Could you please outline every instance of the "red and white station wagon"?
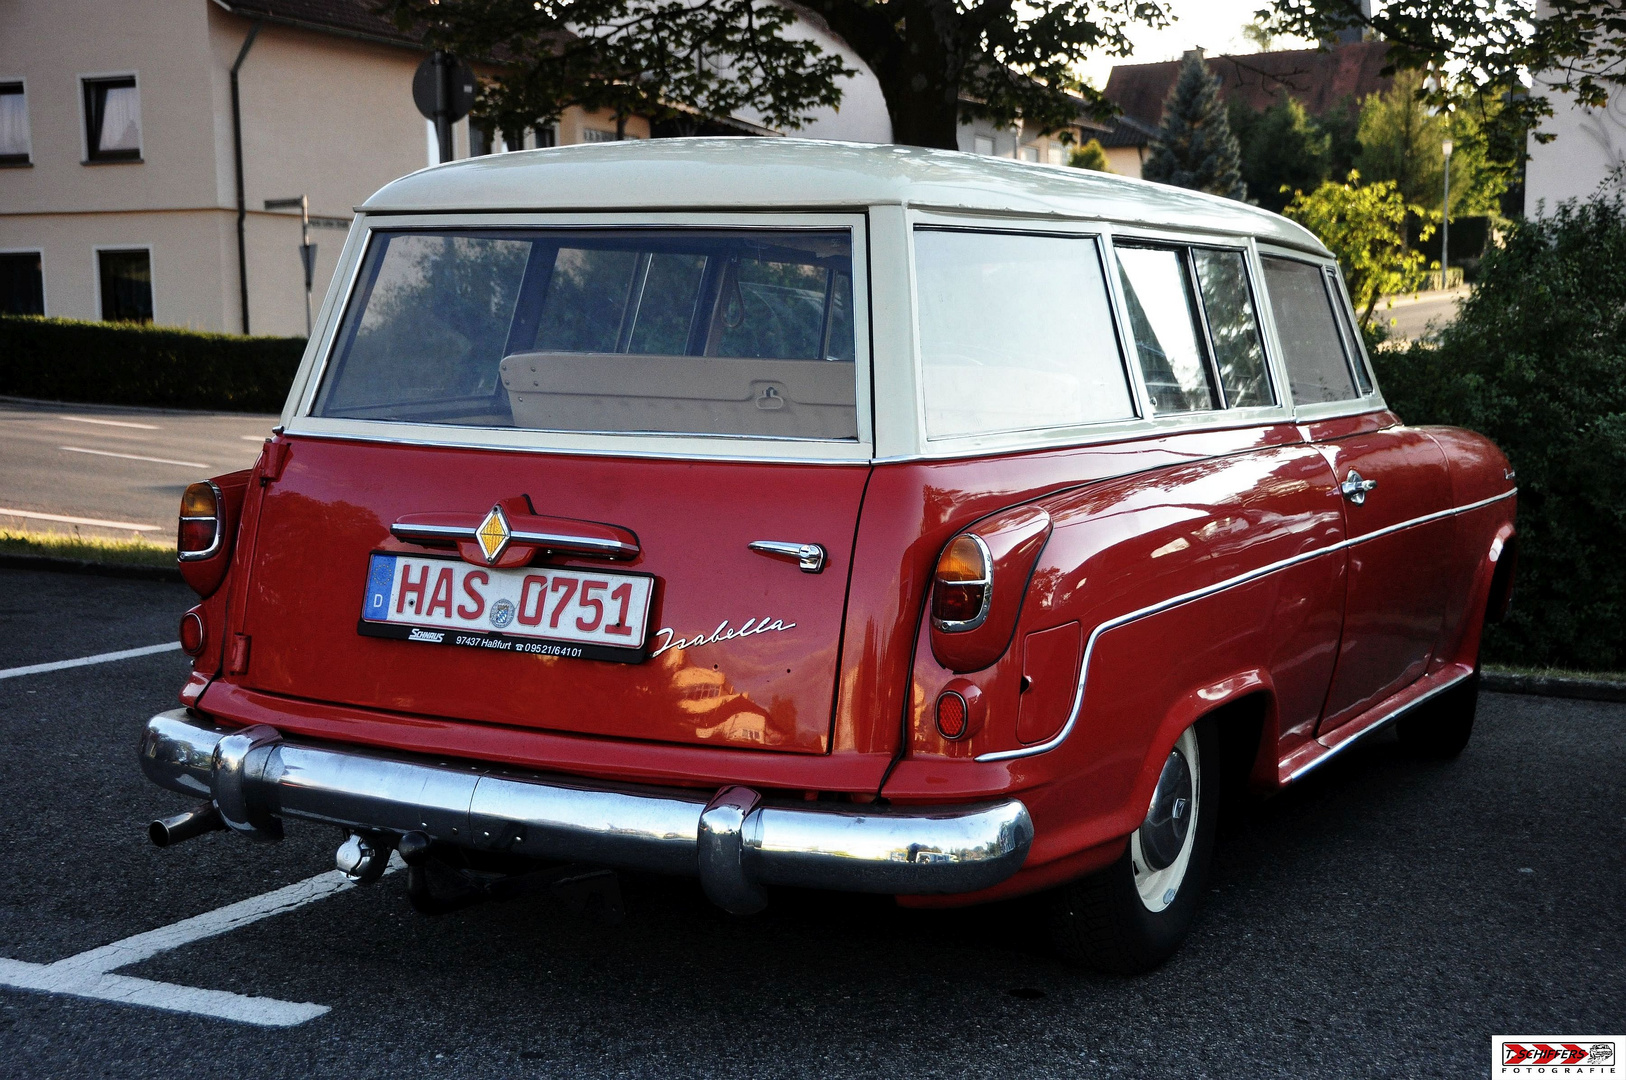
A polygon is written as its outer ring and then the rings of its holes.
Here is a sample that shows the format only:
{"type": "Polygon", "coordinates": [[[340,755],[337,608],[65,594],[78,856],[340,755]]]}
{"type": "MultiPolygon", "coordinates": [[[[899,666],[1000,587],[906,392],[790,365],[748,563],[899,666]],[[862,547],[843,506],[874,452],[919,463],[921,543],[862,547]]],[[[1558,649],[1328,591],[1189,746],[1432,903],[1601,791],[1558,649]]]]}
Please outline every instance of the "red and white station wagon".
{"type": "Polygon", "coordinates": [[[151,828],[160,844],[224,826],[257,840],[277,840],[289,818],[340,826],[339,869],[367,882],[399,851],[415,902],[435,910],[523,870],[569,863],[696,875],[723,908],[752,912],[775,884],[890,894],[906,905],[961,905],[1049,889],[1056,948],[1107,970],[1144,970],[1175,950],[1201,897],[1222,793],[1285,786],[1392,721],[1418,750],[1452,755],[1470,736],[1482,624],[1505,610],[1513,570],[1514,474],[1489,441],[1459,429],[1407,427],[1384,407],[1330,253],[1294,223],[1240,203],[1096,173],[894,146],[698,139],[574,147],[460,161],[396,180],[362,206],[278,428],[254,469],[192,486],[181,509],[181,569],[203,599],[181,625],[196,667],[176,709],[147,722],[140,763],[154,782],[208,802],[151,828]]]}

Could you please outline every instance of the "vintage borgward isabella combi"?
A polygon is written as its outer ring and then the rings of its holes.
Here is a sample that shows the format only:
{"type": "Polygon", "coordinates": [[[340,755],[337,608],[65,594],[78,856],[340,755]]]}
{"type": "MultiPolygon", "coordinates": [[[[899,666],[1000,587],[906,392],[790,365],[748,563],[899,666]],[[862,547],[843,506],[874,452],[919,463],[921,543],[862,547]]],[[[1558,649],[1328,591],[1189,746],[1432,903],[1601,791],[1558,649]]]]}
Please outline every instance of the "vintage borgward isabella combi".
{"type": "Polygon", "coordinates": [[[1460,429],[1407,427],[1384,407],[1330,253],[1298,225],[1241,203],[1108,175],[929,150],[782,140],[697,139],[573,147],[473,159],[394,181],[361,207],[279,425],[254,468],[191,487],[181,507],[181,570],[203,598],[181,624],[195,667],[177,709],[149,719],[139,754],[151,780],[207,803],[151,826],[159,844],[220,827],[274,841],[290,818],[340,827],[339,869],[372,881],[398,851],[417,905],[442,908],[508,874],[563,864],[693,874],[724,909],[753,912],[774,885],[892,894],[904,905],[957,905],[1047,891],[1056,948],[1105,970],[1145,970],[1175,950],[1200,900],[1222,794],[1285,786],[1390,722],[1419,751],[1452,755],[1470,736],[1482,625],[1506,608],[1513,564],[1514,474],[1494,445],[1460,429]]]}

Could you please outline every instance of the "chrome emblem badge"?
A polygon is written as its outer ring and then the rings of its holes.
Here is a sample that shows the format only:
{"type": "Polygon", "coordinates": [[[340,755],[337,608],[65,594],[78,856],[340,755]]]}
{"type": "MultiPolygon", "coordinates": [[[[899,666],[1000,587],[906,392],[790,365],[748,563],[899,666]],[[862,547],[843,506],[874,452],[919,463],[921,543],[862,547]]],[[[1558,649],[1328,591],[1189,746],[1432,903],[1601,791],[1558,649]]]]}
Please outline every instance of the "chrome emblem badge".
{"type": "Polygon", "coordinates": [[[476,538],[488,564],[494,564],[501,556],[510,542],[512,531],[505,515],[500,505],[495,505],[483,520],[476,531],[476,538]]]}

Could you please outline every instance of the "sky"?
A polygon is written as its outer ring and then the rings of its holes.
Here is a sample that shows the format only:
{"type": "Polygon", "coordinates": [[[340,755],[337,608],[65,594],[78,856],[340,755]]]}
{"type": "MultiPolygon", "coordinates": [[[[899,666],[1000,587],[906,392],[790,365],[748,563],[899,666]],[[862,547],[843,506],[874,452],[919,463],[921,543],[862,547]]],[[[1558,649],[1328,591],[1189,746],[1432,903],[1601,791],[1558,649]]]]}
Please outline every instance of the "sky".
{"type": "MultiPolygon", "coordinates": [[[[1114,64],[1153,62],[1176,59],[1189,49],[1200,46],[1209,54],[1255,52],[1258,48],[1242,37],[1243,26],[1252,21],[1255,10],[1267,6],[1267,0],[1166,0],[1166,6],[1177,19],[1168,27],[1157,31],[1137,23],[1129,32],[1135,47],[1134,55],[1126,58],[1099,56],[1082,65],[1082,72],[1096,87],[1104,87],[1114,64]]],[[[1277,43],[1276,48],[1310,47],[1310,43],[1288,39],[1277,43]]]]}

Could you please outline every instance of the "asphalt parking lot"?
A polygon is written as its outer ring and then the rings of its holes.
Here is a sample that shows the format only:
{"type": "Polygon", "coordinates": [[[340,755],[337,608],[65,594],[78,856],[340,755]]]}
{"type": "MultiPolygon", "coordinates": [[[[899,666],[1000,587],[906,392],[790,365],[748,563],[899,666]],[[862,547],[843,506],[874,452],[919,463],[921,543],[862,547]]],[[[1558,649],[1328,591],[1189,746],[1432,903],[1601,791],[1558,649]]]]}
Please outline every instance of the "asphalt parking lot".
{"type": "MultiPolygon", "coordinates": [[[[1236,817],[1221,839],[1209,901],[1186,948],[1159,973],[1131,981],[1077,972],[1046,956],[1029,904],[944,912],[906,912],[881,899],[781,891],[766,914],[735,919],[709,906],[692,881],[623,877],[626,919],[606,926],[538,894],[427,919],[412,912],[396,874],[371,887],[342,890],[212,936],[139,937],[126,965],[99,968],[185,1002],[188,988],[326,1008],[294,1026],[270,1027],[44,991],[0,989],[0,1076],[630,1076],[692,1077],[864,1076],[1383,1077],[1486,1076],[1492,1034],[1618,1032],[1626,1012],[1626,806],[1620,799],[1626,706],[1487,694],[1473,744],[1454,764],[1416,762],[1387,735],[1349,753],[1296,789],[1236,817]]],[[[8,867],[0,905],[0,980],[328,873],[337,832],[294,824],[282,845],[260,846],[217,833],[162,851],[146,843],[144,823],[186,802],[145,782],[133,759],[139,722],[173,703],[187,664],[177,651],[0,680],[0,854],[8,867]]],[[[169,641],[191,594],[181,585],[0,569],[0,670],[169,641]]]]}

